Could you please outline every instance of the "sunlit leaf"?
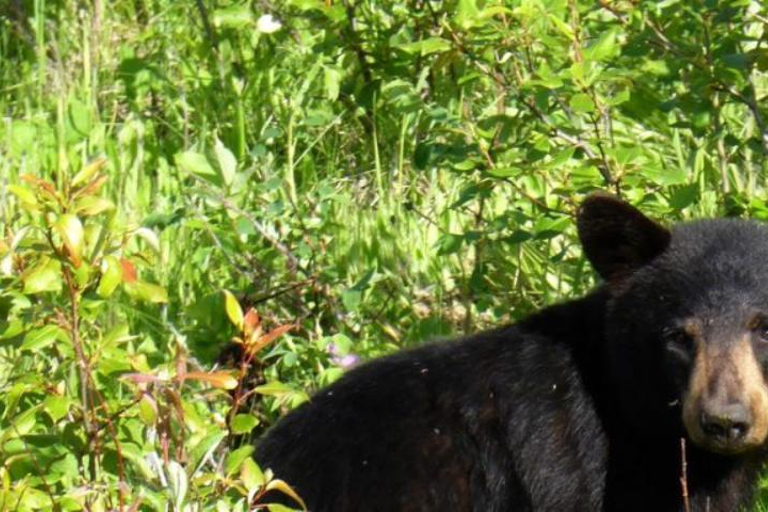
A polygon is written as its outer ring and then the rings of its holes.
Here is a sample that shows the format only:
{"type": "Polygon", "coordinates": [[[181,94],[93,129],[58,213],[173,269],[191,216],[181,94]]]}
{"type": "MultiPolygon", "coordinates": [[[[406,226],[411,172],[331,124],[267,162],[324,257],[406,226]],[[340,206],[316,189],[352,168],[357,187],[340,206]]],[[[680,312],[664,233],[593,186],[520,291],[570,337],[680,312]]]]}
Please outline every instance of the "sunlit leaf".
{"type": "Polygon", "coordinates": [[[130,283],[125,283],[124,288],[126,292],[133,297],[140,300],[152,303],[164,303],[168,302],[168,295],[166,289],[159,285],[138,280],[130,283]]]}
{"type": "Polygon", "coordinates": [[[102,260],[101,267],[101,277],[97,289],[97,293],[102,297],[109,297],[123,280],[123,270],[120,259],[116,256],[112,255],[108,255],[102,260]]]}
{"type": "Polygon", "coordinates": [[[231,292],[225,290],[223,291],[225,298],[225,307],[227,315],[231,322],[239,331],[243,331],[244,321],[243,313],[238,301],[231,292]]]}
{"type": "Polygon", "coordinates": [[[73,214],[62,214],[59,218],[54,227],[61,238],[72,262],[75,266],[79,266],[81,262],[81,257],[83,245],[83,227],[79,218],[73,214]]]}
{"type": "Polygon", "coordinates": [[[195,380],[205,382],[214,387],[228,390],[236,388],[238,384],[238,380],[230,373],[225,371],[219,371],[215,372],[190,372],[186,373],[185,378],[187,380],[195,380]]]}
{"type": "Polygon", "coordinates": [[[231,475],[237,472],[245,461],[247,459],[248,459],[255,450],[254,446],[251,444],[245,444],[239,448],[230,452],[227,456],[225,464],[225,471],[227,475],[231,475]]]}
{"type": "Polygon", "coordinates": [[[43,401],[43,408],[50,416],[54,423],[65,417],[70,408],[73,403],[72,399],[66,396],[50,395],[43,401]]]}
{"type": "Polygon", "coordinates": [[[265,477],[261,469],[252,459],[248,458],[242,464],[240,472],[240,476],[244,484],[249,491],[257,489],[263,486],[265,482],[265,477]]]}
{"type": "Polygon", "coordinates": [[[154,426],[157,420],[158,408],[156,401],[148,394],[143,394],[139,402],[139,418],[148,426],[154,426]]]}
{"type": "Polygon", "coordinates": [[[433,37],[419,41],[400,45],[399,48],[406,52],[423,55],[448,51],[451,47],[449,41],[441,38],[433,37]]]}
{"type": "Polygon", "coordinates": [[[176,163],[182,170],[218,186],[222,184],[221,176],[215,170],[204,155],[196,152],[188,151],[176,155],[176,163]]]}
{"type": "Polygon", "coordinates": [[[152,249],[156,254],[160,255],[160,241],[156,233],[151,229],[144,227],[140,227],[134,231],[134,235],[144,240],[152,249]]]}
{"type": "Polygon", "coordinates": [[[188,488],[188,477],[186,472],[182,466],[176,461],[170,461],[168,465],[168,478],[175,504],[174,509],[179,511],[183,510],[183,505],[186,499],[188,488]]]}
{"type": "Polygon", "coordinates": [[[121,278],[124,283],[134,283],[137,279],[137,271],[135,265],[129,260],[125,258],[120,258],[121,274],[121,278]]]}
{"type": "Polygon", "coordinates": [[[302,499],[298,495],[287,483],[283,481],[278,479],[274,479],[267,483],[266,489],[271,490],[276,490],[288,496],[292,499],[302,507],[302,509],[306,510],[306,506],[302,499]]]}
{"type": "Polygon", "coordinates": [[[33,268],[25,273],[23,277],[24,287],[24,293],[29,294],[34,294],[44,292],[55,292],[61,290],[63,281],[60,264],[54,260],[43,260],[38,266],[33,268]]]}
{"type": "Polygon", "coordinates": [[[55,341],[67,339],[65,331],[56,325],[47,325],[41,328],[29,331],[25,336],[20,349],[23,350],[35,351],[40,350],[54,343],[55,341]]]}
{"type": "Polygon", "coordinates": [[[189,454],[188,475],[193,477],[211,454],[227,436],[227,433],[223,431],[215,431],[206,436],[196,445],[190,450],[189,454]]]}
{"type": "Polygon", "coordinates": [[[238,414],[231,420],[230,429],[232,434],[239,435],[246,434],[248,433],[259,424],[259,419],[250,414],[238,414]]]}
{"type": "Polygon", "coordinates": [[[28,208],[35,208],[38,204],[37,200],[33,192],[27,188],[17,185],[9,185],[8,190],[16,196],[17,196],[24,206],[28,208]]]}
{"type": "Polygon", "coordinates": [[[82,216],[94,216],[104,212],[109,211],[114,209],[114,205],[110,200],[103,198],[91,196],[85,196],[78,199],[75,203],[75,211],[82,216]]]}
{"type": "Polygon", "coordinates": [[[296,326],[292,324],[288,324],[277,327],[249,344],[249,351],[253,353],[259,352],[260,350],[276,341],[280,337],[287,333],[296,326]]]}
{"type": "Polygon", "coordinates": [[[234,5],[224,8],[216,9],[213,14],[213,20],[215,25],[219,27],[237,29],[242,28],[250,24],[253,20],[251,12],[247,4],[245,5],[234,5]]]}
{"type": "Polygon", "coordinates": [[[99,170],[103,168],[107,161],[106,158],[101,157],[94,160],[87,165],[72,178],[71,186],[75,188],[90,181],[99,170]]]}
{"type": "Polygon", "coordinates": [[[214,145],[214,150],[222,176],[224,183],[229,186],[233,183],[236,175],[237,165],[237,161],[233,153],[216,137],[214,145]]]}
{"type": "Polygon", "coordinates": [[[595,104],[591,97],[586,94],[578,93],[573,96],[570,101],[569,104],[572,110],[577,113],[589,113],[594,112],[595,108],[595,104]]]}

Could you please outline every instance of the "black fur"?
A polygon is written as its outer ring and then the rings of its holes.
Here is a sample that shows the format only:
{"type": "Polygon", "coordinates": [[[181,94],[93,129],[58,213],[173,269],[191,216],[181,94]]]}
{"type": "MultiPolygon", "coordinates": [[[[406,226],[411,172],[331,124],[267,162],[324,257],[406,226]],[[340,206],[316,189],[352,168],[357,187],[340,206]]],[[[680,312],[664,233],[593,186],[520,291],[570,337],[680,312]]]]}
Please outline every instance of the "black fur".
{"type": "MultiPolygon", "coordinates": [[[[685,437],[679,404],[690,368],[666,354],[663,330],[683,314],[707,312],[714,321],[734,316],[747,305],[768,311],[768,232],[763,226],[743,221],[707,221],[665,230],[626,204],[604,195],[588,199],[580,212],[579,227],[586,254],[609,283],[581,299],[550,307],[519,323],[452,342],[434,344],[374,361],[355,369],[279,422],[257,446],[257,461],[296,488],[312,511],[659,511],[682,511],[680,439],[685,437]]],[[[692,511],[732,512],[749,503],[765,455],[763,449],[736,456],[720,456],[687,443],[688,483],[692,511]]]]}

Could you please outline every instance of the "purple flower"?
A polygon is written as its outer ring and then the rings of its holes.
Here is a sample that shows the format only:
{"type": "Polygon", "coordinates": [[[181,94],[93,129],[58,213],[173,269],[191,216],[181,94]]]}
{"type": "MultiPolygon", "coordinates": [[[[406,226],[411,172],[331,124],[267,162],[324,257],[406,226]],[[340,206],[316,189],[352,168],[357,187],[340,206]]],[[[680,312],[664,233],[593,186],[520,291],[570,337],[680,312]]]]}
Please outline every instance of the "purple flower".
{"type": "Polygon", "coordinates": [[[358,355],[350,353],[351,354],[341,354],[338,348],[334,343],[330,343],[327,348],[328,352],[331,356],[331,360],[333,364],[342,368],[346,369],[352,367],[360,362],[360,358],[358,355]]]}

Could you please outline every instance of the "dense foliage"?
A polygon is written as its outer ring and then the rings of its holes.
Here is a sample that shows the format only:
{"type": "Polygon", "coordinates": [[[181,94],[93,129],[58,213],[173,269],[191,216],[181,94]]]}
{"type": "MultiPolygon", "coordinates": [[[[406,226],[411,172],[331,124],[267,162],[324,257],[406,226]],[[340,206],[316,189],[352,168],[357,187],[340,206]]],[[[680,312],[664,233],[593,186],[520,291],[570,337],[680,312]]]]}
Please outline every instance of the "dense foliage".
{"type": "Polygon", "coordinates": [[[573,234],[572,213],[585,193],[607,189],[667,220],[700,216],[768,217],[766,190],[768,143],[768,8],[759,0],[620,0],[408,1],[300,0],[269,2],[139,0],[115,3],[56,0],[0,0],[0,505],[2,510],[247,510],[270,487],[291,490],[254,465],[247,440],[354,362],[429,339],[513,320],[555,300],[584,293],[593,284],[573,234]]]}

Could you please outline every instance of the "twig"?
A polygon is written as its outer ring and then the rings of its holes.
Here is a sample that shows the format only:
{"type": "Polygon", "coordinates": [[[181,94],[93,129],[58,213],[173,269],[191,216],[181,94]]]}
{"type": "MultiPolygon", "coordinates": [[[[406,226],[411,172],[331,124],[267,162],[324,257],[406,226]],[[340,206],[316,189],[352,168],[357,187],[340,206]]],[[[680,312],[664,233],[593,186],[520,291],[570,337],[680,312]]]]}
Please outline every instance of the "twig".
{"type": "Polygon", "coordinates": [[[367,61],[367,55],[361,44],[356,28],[357,24],[355,10],[357,6],[353,3],[348,1],[344,1],[343,4],[347,17],[348,27],[347,33],[350,38],[350,44],[358,59],[365,84],[370,84],[373,78],[371,70],[367,61]]]}
{"type": "MultiPolygon", "coordinates": [[[[747,73],[747,80],[750,85],[751,98],[742,94],[730,85],[713,76],[712,88],[725,92],[734,99],[747,107],[753,116],[760,135],[762,145],[766,153],[768,153],[768,126],[759,109],[757,102],[756,92],[752,73],[747,73]]],[[[649,18],[645,18],[646,23],[656,37],[662,48],[672,53],[677,56],[685,59],[698,69],[709,72],[708,66],[695,59],[695,56],[687,54],[670,41],[659,27],[649,18]]]]}
{"type": "Polygon", "coordinates": [[[681,446],[681,475],[680,479],[683,502],[685,512],[690,512],[690,505],[688,487],[687,468],[686,445],[685,438],[680,438],[681,446]]]}
{"type": "Polygon", "coordinates": [[[196,5],[202,21],[204,29],[212,48],[215,50],[218,50],[218,40],[215,32],[210,22],[208,15],[207,10],[202,0],[196,0],[196,5]]]}

